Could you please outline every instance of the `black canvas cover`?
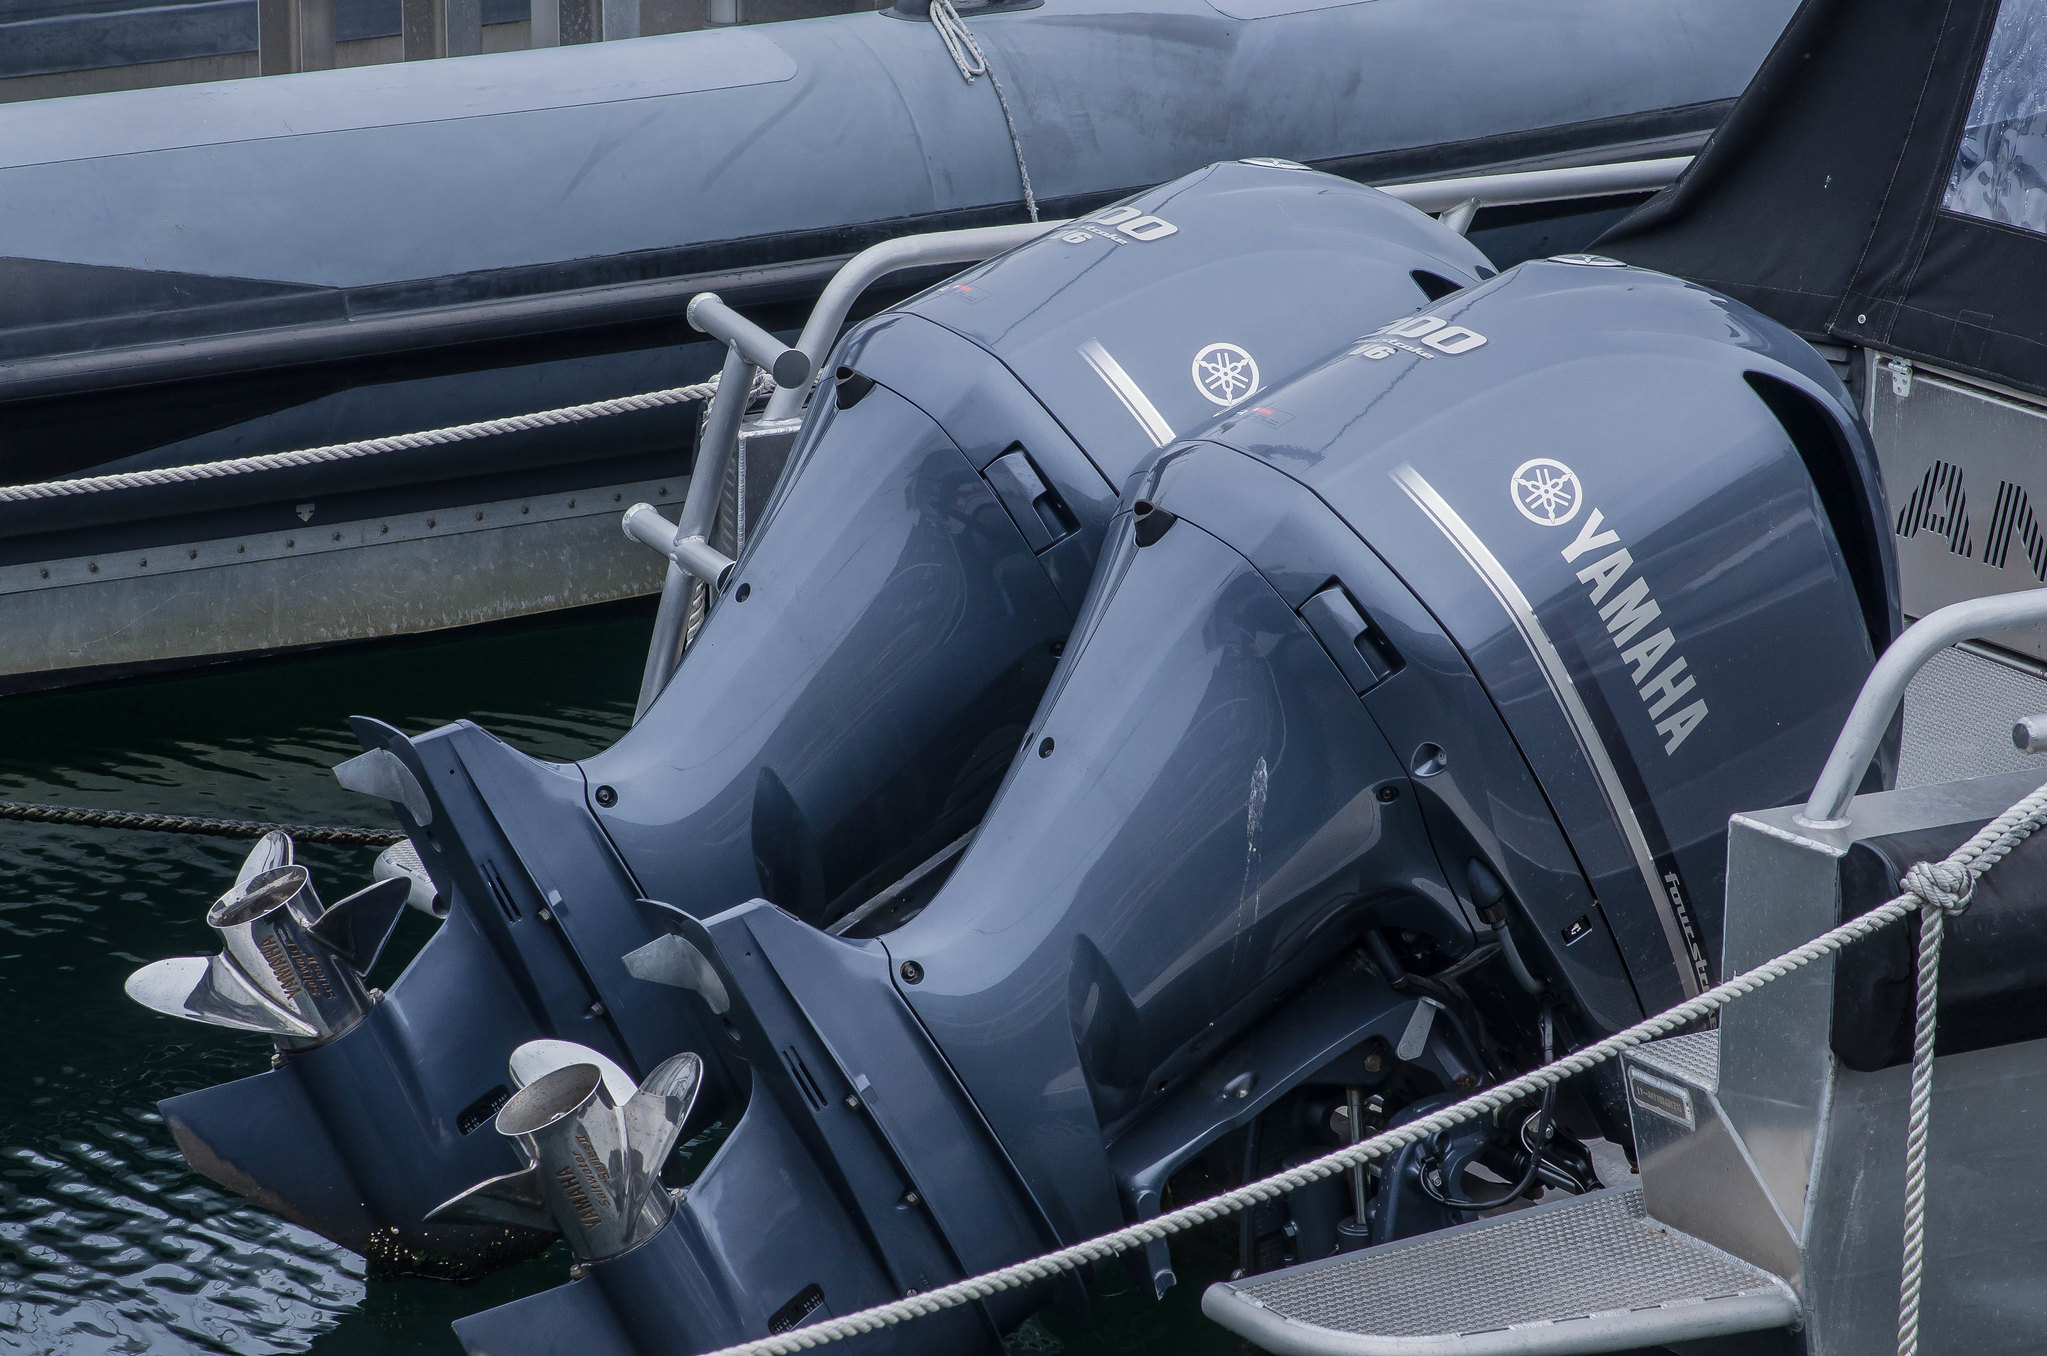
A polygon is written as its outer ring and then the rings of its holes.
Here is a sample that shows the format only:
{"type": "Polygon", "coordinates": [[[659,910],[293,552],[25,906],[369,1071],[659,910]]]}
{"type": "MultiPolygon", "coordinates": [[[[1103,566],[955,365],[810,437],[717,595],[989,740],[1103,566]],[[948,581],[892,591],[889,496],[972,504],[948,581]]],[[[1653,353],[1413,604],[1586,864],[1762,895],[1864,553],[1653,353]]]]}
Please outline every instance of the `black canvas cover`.
{"type": "Polygon", "coordinates": [[[1596,246],[1599,252],[1711,286],[1762,310],[1809,338],[1853,342],[2047,395],[2047,0],[1806,0],[1727,120],[1679,181],[1613,228],[1596,246]]]}

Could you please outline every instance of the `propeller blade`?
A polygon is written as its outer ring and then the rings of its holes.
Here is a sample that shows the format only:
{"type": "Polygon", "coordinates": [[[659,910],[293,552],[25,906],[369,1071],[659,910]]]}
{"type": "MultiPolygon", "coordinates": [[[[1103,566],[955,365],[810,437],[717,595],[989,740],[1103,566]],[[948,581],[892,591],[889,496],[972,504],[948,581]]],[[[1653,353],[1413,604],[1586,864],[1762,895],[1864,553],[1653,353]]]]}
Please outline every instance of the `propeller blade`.
{"type": "Polygon", "coordinates": [[[708,959],[685,938],[671,933],[656,938],[621,957],[629,974],[644,981],[662,984],[698,993],[716,1015],[723,1015],[731,1008],[730,999],[722,981],[708,959]]]}
{"type": "Polygon", "coordinates": [[[630,1176],[636,1187],[660,1190],[659,1172],[678,1142],[702,1086],[704,1061],[693,1052],[683,1052],[659,1064],[622,1108],[628,1151],[636,1160],[637,1171],[630,1176]]]}
{"type": "Polygon", "coordinates": [[[379,880],[403,878],[410,882],[409,906],[438,919],[446,918],[449,909],[448,903],[440,898],[438,889],[425,867],[415,844],[409,838],[394,844],[379,854],[373,866],[373,877],[379,880]]]}
{"type": "Polygon", "coordinates": [[[259,838],[247,855],[238,872],[235,883],[238,887],[263,872],[295,863],[294,845],[290,837],[281,830],[272,830],[259,838]]]}
{"type": "Polygon", "coordinates": [[[419,826],[430,825],[433,819],[431,804],[416,777],[397,755],[384,748],[375,748],[335,766],[333,772],[338,782],[345,789],[382,798],[402,806],[419,826]]]}
{"type": "Polygon", "coordinates": [[[252,984],[224,956],[206,958],[175,958],[152,963],[131,974],[124,986],[129,996],[144,1006],[161,1013],[228,1028],[303,1039],[315,1038],[320,1032],[273,1001],[252,984]]]}
{"type": "Polygon", "coordinates": [[[606,1090],[614,1106],[624,1106],[636,1093],[636,1083],[618,1064],[591,1048],[574,1042],[550,1039],[527,1041],[515,1049],[509,1060],[509,1073],[516,1088],[523,1089],[558,1069],[581,1064],[595,1065],[602,1074],[606,1090]]]}
{"type": "Polygon", "coordinates": [[[408,879],[389,879],[378,881],[327,908],[309,928],[312,936],[354,967],[359,975],[367,975],[390,937],[407,903],[411,888],[408,879]]]}
{"type": "Polygon", "coordinates": [[[540,1189],[538,1162],[525,1168],[480,1182],[426,1213],[425,1219],[509,1225],[551,1233],[559,1231],[540,1189]]]}

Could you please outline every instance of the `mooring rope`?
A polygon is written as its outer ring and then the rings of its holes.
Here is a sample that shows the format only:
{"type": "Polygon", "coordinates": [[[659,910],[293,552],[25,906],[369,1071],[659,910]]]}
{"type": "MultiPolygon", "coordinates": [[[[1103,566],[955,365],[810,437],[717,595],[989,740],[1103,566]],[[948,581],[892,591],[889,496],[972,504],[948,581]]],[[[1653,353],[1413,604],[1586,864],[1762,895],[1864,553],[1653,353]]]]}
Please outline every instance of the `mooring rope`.
{"type": "Polygon", "coordinates": [[[115,490],[134,489],[314,465],[551,427],[708,399],[716,391],[718,380],[715,374],[709,381],[548,410],[403,434],[291,451],[155,469],[0,487],[0,502],[36,501],[115,490]]]}
{"type": "Polygon", "coordinates": [[[405,840],[407,835],[397,830],[277,823],[222,818],[0,801],[0,820],[89,828],[101,828],[244,839],[259,838],[272,831],[286,832],[295,842],[347,846],[388,846],[405,840]]]}
{"type": "MultiPolygon", "coordinates": [[[[1923,938],[1932,933],[1931,963],[1937,963],[1943,898],[1965,897],[1978,879],[2047,820],[2047,785],[2043,785],[1990,823],[1940,863],[1908,871],[1906,893],[1810,941],[1633,1026],[1455,1104],[1273,1176],[1047,1254],[862,1311],[716,1350],[706,1356],[785,1356],[1026,1287],[1271,1200],[1537,1094],[1637,1046],[1681,1030],[1739,998],[1921,910],[1923,938]],[[1936,898],[1930,901],[1912,886],[1930,887],[1936,898]]],[[[1929,1092],[1934,1023],[1932,975],[1922,969],[1914,1070],[1914,1118],[1919,1147],[1916,1170],[1921,1203],[1917,1220],[1908,1212],[1907,1229],[1923,1229],[1925,1114],[1920,1102],[1922,1062],[1929,1092]]],[[[1900,1281],[1900,1356],[1916,1353],[1917,1299],[1924,1252],[1907,1254],[1900,1281]],[[1911,1347],[1906,1346],[1906,1304],[1910,1302],[1911,1347]]]]}
{"type": "Polygon", "coordinates": [[[1914,1043],[1907,1127],[1902,1259],[1897,1350],[1900,1356],[1916,1356],[1919,1346],[1919,1313],[1924,1260],[1924,1210],[1933,1067],[1937,1021],[1939,964],[1946,917],[1960,915],[1972,898],[1977,880],[2037,827],[2029,822],[1990,842],[1985,837],[1995,823],[1963,845],[1958,854],[1977,846],[1982,850],[1967,867],[1955,868],[1952,858],[1940,864],[1919,863],[1906,872],[1900,882],[1924,902],[1917,970],[1914,1043]]]}
{"type": "Polygon", "coordinates": [[[1017,167],[1029,221],[1039,221],[1039,209],[1029,177],[1020,137],[1003,88],[991,62],[957,11],[952,0],[930,0],[930,18],[964,81],[970,85],[983,74],[988,77],[996,95],[1005,124],[1017,167]]]}

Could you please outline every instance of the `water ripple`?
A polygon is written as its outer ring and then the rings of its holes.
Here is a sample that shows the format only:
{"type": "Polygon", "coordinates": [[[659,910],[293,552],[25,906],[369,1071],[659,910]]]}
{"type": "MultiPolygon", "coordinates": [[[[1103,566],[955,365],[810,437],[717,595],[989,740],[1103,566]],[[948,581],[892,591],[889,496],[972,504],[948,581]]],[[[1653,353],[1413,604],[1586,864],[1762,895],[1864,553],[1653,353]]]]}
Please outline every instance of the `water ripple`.
{"type": "MultiPolygon", "coordinates": [[[[449,1320],[561,1281],[567,1260],[553,1253],[472,1286],[365,1278],[362,1259],[223,1191],[187,1168],[154,1105],[157,1099],[261,1071],[262,1041],[159,1017],[130,1004],[120,987],[128,972],[150,958],[213,949],[202,910],[230,880],[247,845],[186,837],[0,823],[0,1005],[11,1017],[8,1043],[0,1047],[0,1114],[0,1354],[213,1353],[254,1356],[288,1352],[456,1351],[449,1320]]],[[[390,824],[388,808],[340,789],[327,770],[358,751],[345,719],[360,710],[416,731],[467,716],[537,756],[568,760],[608,744],[629,724],[647,618],[613,617],[521,632],[364,650],[7,702],[9,744],[0,759],[0,798],[319,823],[390,824]]],[[[370,852],[312,847],[300,855],[339,886],[367,879],[370,852]]],[[[429,921],[408,914],[394,943],[387,979],[432,930],[429,921]]]]}

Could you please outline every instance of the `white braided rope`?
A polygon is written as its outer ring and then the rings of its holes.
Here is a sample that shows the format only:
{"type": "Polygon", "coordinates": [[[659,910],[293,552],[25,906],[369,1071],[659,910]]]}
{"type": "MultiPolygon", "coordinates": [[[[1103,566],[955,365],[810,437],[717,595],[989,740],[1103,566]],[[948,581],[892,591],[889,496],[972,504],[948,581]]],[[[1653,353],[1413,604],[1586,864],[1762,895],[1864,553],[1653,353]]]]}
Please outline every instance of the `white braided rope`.
{"type": "MultiPolygon", "coordinates": [[[[1934,916],[1941,911],[1910,891],[1782,955],[1731,978],[1689,1000],[1542,1067],[1487,1089],[1455,1104],[1273,1176],[1050,1253],[859,1312],[717,1350],[705,1356],[787,1356],[1036,1283],[1265,1202],[1527,1098],[1590,1069],[1631,1048],[1680,1030],[1739,998],[1902,919],[1923,906],[1934,916]]],[[[1999,816],[1937,866],[1965,871],[1973,882],[2047,820],[2047,784],[1999,816]]],[[[1916,1295],[1918,1276],[1908,1270],[1905,1277],[1916,1295]]]]}
{"type": "Polygon", "coordinates": [[[1898,1356],[1916,1356],[1919,1346],[1919,1314],[1924,1261],[1924,1222],[1933,1066],[1937,1025],[1939,967],[1945,919],[1966,909],[1978,879],[2039,826],[2031,819],[2014,823],[1993,838],[1985,837],[2003,821],[2002,816],[1941,864],[1919,863],[1906,872],[1900,883],[1924,901],[1917,969],[1914,1046],[1908,1116],[1898,1336],[1898,1356]],[[1975,846],[1981,849],[1968,863],[1957,865],[1954,859],[1975,846]]]}
{"type": "Polygon", "coordinates": [[[1931,904],[1923,910],[1919,953],[1915,1032],[1906,1149],[1906,1179],[1897,1348],[1900,1356],[1916,1356],[1919,1343],[1919,1313],[1924,1260],[1924,1205],[1932,1065],[1937,1006],[1938,968],[1946,912],[1931,904]]]}
{"type": "Polygon", "coordinates": [[[0,487],[0,502],[22,502],[62,498],[111,490],[134,489],[320,464],[561,425],[708,399],[716,390],[719,379],[715,376],[704,382],[555,409],[416,432],[298,450],[180,466],[46,482],[0,487]]]}

